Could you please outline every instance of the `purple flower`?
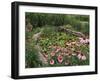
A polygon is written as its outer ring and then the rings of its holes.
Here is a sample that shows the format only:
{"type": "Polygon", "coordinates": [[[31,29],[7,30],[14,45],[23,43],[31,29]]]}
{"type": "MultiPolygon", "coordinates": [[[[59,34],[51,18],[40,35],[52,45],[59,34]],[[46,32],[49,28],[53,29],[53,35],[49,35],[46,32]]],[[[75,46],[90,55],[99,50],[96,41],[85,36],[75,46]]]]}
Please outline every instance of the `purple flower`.
{"type": "Polygon", "coordinates": [[[50,61],[51,66],[52,65],[54,64],[54,60],[52,58],[50,61]]]}
{"type": "Polygon", "coordinates": [[[60,54],[57,58],[59,63],[62,63],[63,59],[63,58],[60,54]]]}

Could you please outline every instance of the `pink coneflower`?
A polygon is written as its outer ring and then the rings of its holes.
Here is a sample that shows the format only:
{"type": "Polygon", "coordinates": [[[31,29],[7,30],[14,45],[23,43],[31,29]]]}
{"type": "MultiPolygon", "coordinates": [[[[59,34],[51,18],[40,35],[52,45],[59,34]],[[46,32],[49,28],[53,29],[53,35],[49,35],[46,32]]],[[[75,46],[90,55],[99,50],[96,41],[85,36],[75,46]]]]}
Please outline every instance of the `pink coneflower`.
{"type": "Polygon", "coordinates": [[[54,64],[54,60],[52,58],[50,61],[51,66],[52,65],[54,64]]]}
{"type": "Polygon", "coordinates": [[[55,52],[51,52],[50,54],[51,56],[55,56],[55,52]]]}
{"type": "Polygon", "coordinates": [[[58,52],[62,49],[60,48],[61,47],[57,48],[55,52],[57,53],[58,52]]]}
{"type": "Polygon", "coordinates": [[[78,56],[77,57],[81,60],[86,60],[86,56],[82,54],[78,54],[78,56]]]}
{"type": "Polygon", "coordinates": [[[82,38],[80,41],[81,44],[84,44],[85,42],[84,38],[83,40],[82,38]]]}
{"type": "Polygon", "coordinates": [[[85,42],[87,45],[89,43],[89,39],[86,39],[85,42]]]}
{"type": "Polygon", "coordinates": [[[78,59],[81,59],[83,57],[81,56],[83,55],[79,54],[77,55],[78,59]]]}
{"type": "Polygon", "coordinates": [[[62,63],[63,59],[64,58],[60,55],[58,55],[57,59],[59,63],[62,63]]]}
{"type": "Polygon", "coordinates": [[[87,39],[79,38],[81,44],[88,44],[89,43],[89,39],[87,39]]]}
{"type": "Polygon", "coordinates": [[[86,56],[84,54],[81,58],[82,60],[86,60],[86,56]]]}

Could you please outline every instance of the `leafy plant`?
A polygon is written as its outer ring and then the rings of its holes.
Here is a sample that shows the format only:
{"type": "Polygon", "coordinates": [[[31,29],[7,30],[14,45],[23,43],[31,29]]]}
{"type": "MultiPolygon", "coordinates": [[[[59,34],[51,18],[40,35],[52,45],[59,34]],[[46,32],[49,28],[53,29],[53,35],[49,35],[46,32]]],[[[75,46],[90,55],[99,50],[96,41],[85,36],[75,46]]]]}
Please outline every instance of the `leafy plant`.
{"type": "Polygon", "coordinates": [[[80,37],[78,37],[72,34],[63,32],[59,32],[58,29],[61,27],[59,26],[63,26],[64,28],[76,31],[81,32],[87,37],[89,36],[89,16],[87,15],[75,15],[67,14],[69,15],[63,14],[56,14],[38,13],[26,13],[25,17],[27,22],[26,21],[26,26],[28,21],[29,22],[30,22],[33,28],[32,27],[32,31],[28,32],[26,30],[25,35],[25,42],[25,60],[26,68],[41,67],[48,67],[68,66],[85,65],[89,65],[89,44],[81,44],[79,40],[80,37]],[[47,62],[47,64],[43,64],[40,59],[39,54],[39,52],[42,54],[47,62]],[[40,36],[36,36],[38,37],[38,42],[36,42],[33,36],[36,35],[38,35],[39,32],[41,32],[40,36]],[[36,45],[41,47],[40,51],[39,50],[35,48],[36,45]]]}

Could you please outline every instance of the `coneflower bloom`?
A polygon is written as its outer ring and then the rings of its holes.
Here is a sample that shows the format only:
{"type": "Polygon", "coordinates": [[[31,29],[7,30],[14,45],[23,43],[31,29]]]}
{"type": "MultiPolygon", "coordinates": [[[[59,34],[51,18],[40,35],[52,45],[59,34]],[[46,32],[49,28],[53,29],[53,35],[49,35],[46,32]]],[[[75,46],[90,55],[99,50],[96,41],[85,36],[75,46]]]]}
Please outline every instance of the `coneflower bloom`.
{"type": "Polygon", "coordinates": [[[83,57],[81,56],[83,55],[79,54],[77,55],[78,59],[81,59],[83,57]]]}
{"type": "Polygon", "coordinates": [[[78,56],[78,59],[82,60],[86,60],[87,59],[85,55],[81,54],[78,54],[77,58],[78,56]]]}
{"type": "Polygon", "coordinates": [[[79,38],[80,43],[83,44],[88,44],[89,43],[89,39],[87,39],[79,38]]]}
{"type": "Polygon", "coordinates": [[[52,65],[54,64],[54,60],[52,58],[50,61],[51,66],[52,65]]]}
{"type": "Polygon", "coordinates": [[[85,55],[82,55],[81,59],[84,60],[86,60],[87,59],[85,55]]]}
{"type": "Polygon", "coordinates": [[[89,43],[89,39],[86,39],[85,42],[87,45],[89,43]]]}
{"type": "Polygon", "coordinates": [[[58,55],[57,59],[59,63],[62,63],[63,59],[64,58],[60,55],[58,55]]]}
{"type": "Polygon", "coordinates": [[[58,48],[57,48],[55,52],[57,53],[58,52],[62,49],[58,48]]]}
{"type": "Polygon", "coordinates": [[[81,44],[84,44],[85,42],[84,38],[83,40],[82,38],[80,41],[81,44]]]}

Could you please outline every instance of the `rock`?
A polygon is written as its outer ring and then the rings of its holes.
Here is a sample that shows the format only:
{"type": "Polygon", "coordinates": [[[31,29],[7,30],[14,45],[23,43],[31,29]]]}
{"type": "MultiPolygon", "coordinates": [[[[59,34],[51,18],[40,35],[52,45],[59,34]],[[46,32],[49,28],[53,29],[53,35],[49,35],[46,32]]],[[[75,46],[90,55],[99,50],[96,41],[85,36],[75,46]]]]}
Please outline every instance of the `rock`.
{"type": "Polygon", "coordinates": [[[42,49],[41,48],[39,45],[35,45],[35,47],[38,51],[39,56],[38,54],[39,58],[39,60],[44,64],[48,64],[47,60],[43,55],[41,52],[42,49]]]}
{"type": "Polygon", "coordinates": [[[29,21],[26,26],[26,30],[27,32],[31,32],[33,27],[29,21]]]}

